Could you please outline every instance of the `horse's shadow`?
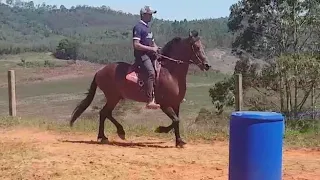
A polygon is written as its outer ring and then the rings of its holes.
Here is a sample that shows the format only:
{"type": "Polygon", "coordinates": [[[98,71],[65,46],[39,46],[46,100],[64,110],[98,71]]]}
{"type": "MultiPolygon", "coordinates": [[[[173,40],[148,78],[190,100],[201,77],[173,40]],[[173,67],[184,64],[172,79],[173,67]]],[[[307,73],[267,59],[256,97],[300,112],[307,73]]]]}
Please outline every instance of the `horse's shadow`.
{"type": "Polygon", "coordinates": [[[92,141],[86,141],[64,140],[60,140],[60,142],[69,143],[78,143],[100,145],[109,145],[125,147],[134,148],[141,147],[158,148],[174,148],[174,146],[170,146],[158,145],[166,142],[161,141],[153,142],[125,142],[111,141],[104,143],[96,141],[90,140],[92,141]]]}

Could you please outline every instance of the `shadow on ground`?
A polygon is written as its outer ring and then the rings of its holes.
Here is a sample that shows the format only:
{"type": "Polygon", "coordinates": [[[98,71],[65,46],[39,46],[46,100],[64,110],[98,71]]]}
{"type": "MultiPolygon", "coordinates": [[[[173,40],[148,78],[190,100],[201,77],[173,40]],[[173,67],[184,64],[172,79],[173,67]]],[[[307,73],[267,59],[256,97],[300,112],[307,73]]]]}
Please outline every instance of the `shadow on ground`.
{"type": "Polygon", "coordinates": [[[64,140],[60,140],[60,142],[69,143],[78,143],[87,144],[104,145],[109,145],[125,147],[135,148],[136,147],[143,147],[160,148],[174,148],[174,146],[170,146],[158,145],[166,142],[161,141],[153,142],[125,142],[111,141],[104,143],[96,141],[80,141],[64,140]]]}

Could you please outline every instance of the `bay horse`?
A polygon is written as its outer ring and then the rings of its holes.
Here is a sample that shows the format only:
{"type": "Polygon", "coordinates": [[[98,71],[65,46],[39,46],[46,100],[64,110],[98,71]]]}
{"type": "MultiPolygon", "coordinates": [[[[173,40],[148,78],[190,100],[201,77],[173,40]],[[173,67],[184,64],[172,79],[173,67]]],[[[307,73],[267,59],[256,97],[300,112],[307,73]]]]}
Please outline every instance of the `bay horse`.
{"type": "MultiPolygon", "coordinates": [[[[180,136],[179,127],[179,114],[180,104],[185,97],[186,89],[186,78],[190,64],[195,64],[203,71],[209,70],[211,66],[207,62],[203,46],[196,30],[189,31],[189,36],[185,38],[175,37],[165,44],[154,63],[156,71],[156,78],[154,91],[155,101],[160,104],[160,108],[172,121],[171,125],[166,127],[162,126],[158,127],[155,132],[160,133],[167,133],[174,129],[176,143],[176,147],[182,147],[186,144],[180,136]]],[[[122,125],[113,117],[112,112],[121,99],[130,99],[139,102],[147,102],[147,97],[144,88],[144,81],[147,77],[145,72],[140,70],[140,66],[135,63],[131,64],[124,62],[117,62],[108,64],[96,72],[92,81],[86,97],[79,104],[73,111],[70,123],[71,128],[76,120],[86,109],[91,103],[95,95],[98,86],[103,92],[107,101],[103,108],[100,110],[99,117],[100,119],[98,136],[97,140],[103,142],[108,142],[108,138],[105,135],[104,131],[105,119],[108,118],[116,127],[118,136],[124,140],[125,138],[125,132],[122,125]]]]}

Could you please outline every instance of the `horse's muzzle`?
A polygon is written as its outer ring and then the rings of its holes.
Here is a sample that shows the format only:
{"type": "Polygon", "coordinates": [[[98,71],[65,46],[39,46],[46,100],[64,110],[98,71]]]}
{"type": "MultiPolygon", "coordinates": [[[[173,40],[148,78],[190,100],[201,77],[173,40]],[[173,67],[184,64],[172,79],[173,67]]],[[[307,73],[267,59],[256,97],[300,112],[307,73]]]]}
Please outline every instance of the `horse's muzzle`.
{"type": "Polygon", "coordinates": [[[211,67],[210,65],[206,63],[205,65],[204,63],[204,68],[207,72],[211,67]]]}

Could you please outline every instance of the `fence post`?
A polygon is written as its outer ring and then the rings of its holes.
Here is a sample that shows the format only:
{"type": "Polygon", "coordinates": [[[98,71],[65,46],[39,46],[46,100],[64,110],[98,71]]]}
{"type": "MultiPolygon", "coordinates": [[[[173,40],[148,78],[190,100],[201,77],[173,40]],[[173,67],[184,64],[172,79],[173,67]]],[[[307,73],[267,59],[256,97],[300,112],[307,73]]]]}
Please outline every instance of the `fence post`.
{"type": "Polygon", "coordinates": [[[311,100],[312,114],[312,118],[314,121],[315,117],[315,88],[313,85],[311,93],[311,100]]]}
{"type": "Polygon", "coordinates": [[[9,70],[8,73],[8,84],[9,106],[9,115],[15,117],[16,115],[16,99],[15,82],[15,71],[13,70],[9,70]]]}
{"type": "Polygon", "coordinates": [[[235,97],[235,111],[241,111],[242,109],[243,98],[242,94],[243,96],[242,81],[242,74],[236,74],[235,87],[236,92],[235,97]]]}

